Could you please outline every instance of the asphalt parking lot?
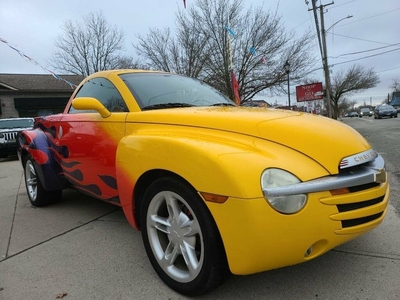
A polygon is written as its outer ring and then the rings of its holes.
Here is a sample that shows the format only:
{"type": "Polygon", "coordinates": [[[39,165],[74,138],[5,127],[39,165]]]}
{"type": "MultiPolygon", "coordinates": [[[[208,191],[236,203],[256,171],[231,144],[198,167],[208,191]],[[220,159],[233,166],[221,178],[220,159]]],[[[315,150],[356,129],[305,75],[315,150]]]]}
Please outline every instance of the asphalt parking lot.
{"type": "MultiPolygon", "coordinates": [[[[63,200],[50,206],[42,208],[35,208],[30,205],[25,189],[22,168],[15,156],[0,162],[0,299],[8,300],[21,299],[166,299],[188,299],[171,290],[163,284],[151,267],[143,247],[140,232],[135,231],[126,221],[120,209],[69,190],[63,192],[63,200]]],[[[248,276],[235,276],[218,289],[198,299],[376,299],[400,299],[400,218],[392,205],[382,225],[360,238],[341,246],[310,262],[294,266],[248,276]]]]}

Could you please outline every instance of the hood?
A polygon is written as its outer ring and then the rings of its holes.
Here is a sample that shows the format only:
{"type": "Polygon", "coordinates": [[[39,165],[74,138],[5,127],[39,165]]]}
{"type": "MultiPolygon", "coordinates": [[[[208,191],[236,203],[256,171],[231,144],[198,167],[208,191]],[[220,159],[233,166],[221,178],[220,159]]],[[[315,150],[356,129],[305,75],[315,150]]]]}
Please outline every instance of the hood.
{"type": "Polygon", "coordinates": [[[231,107],[198,107],[194,108],[167,109],[147,111],[134,115],[129,115],[127,121],[132,122],[152,123],[181,125],[212,129],[233,132],[240,134],[256,137],[277,143],[296,150],[313,159],[323,166],[332,174],[338,173],[338,167],[342,159],[348,156],[362,152],[371,148],[367,141],[355,130],[339,121],[316,115],[300,112],[282,110],[259,108],[231,107]]]}
{"type": "Polygon", "coordinates": [[[28,129],[32,129],[31,125],[30,127],[18,127],[8,128],[0,129],[0,132],[3,133],[9,132],[22,131],[28,129]]]}

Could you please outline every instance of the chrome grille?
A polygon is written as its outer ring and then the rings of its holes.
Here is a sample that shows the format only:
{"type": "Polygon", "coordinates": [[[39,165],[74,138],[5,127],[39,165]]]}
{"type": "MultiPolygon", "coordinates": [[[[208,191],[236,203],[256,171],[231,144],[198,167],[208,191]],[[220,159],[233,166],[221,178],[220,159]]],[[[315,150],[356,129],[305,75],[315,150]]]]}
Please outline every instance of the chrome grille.
{"type": "Polygon", "coordinates": [[[358,174],[362,174],[367,170],[375,170],[372,180],[356,181],[344,181],[342,185],[338,187],[330,188],[331,193],[331,197],[324,197],[320,199],[320,202],[326,205],[335,205],[337,209],[337,213],[333,213],[329,218],[333,221],[341,223],[341,228],[335,231],[336,234],[350,234],[360,232],[361,230],[368,229],[382,221],[384,215],[387,207],[388,201],[389,190],[387,174],[384,167],[384,163],[380,155],[373,161],[353,166],[346,169],[341,169],[337,178],[350,178],[358,174]]]}
{"type": "Polygon", "coordinates": [[[372,183],[361,185],[350,187],[348,188],[350,193],[358,192],[361,191],[376,187],[380,185],[380,183],[372,182],[374,183],[372,183]]]}
{"type": "MultiPolygon", "coordinates": [[[[346,212],[359,209],[370,206],[383,202],[386,195],[382,195],[382,196],[372,199],[364,201],[352,203],[342,204],[338,204],[337,207],[339,212],[346,212]]],[[[371,215],[347,220],[342,220],[341,222],[343,228],[346,228],[363,224],[372,221],[381,217],[383,212],[371,215]]],[[[350,194],[368,190],[379,186],[380,184],[376,182],[361,185],[348,187],[350,194]]],[[[369,164],[369,162],[362,164],[349,168],[348,171],[357,171],[361,167],[365,166],[369,164]]],[[[340,174],[341,173],[345,173],[347,171],[341,170],[340,174]]]]}
{"type": "Polygon", "coordinates": [[[7,141],[10,140],[15,140],[17,136],[18,132],[5,132],[7,133],[3,133],[5,137],[6,142],[7,141]]]}
{"type": "Polygon", "coordinates": [[[372,211],[363,213],[361,215],[356,212],[362,209],[379,205],[382,205],[385,200],[386,193],[377,197],[362,201],[354,201],[351,197],[356,194],[360,192],[367,192],[368,190],[379,189],[380,184],[376,183],[372,183],[363,185],[350,187],[348,187],[350,200],[346,203],[337,203],[336,206],[339,212],[338,216],[342,214],[343,218],[341,221],[342,227],[343,229],[368,223],[372,221],[376,220],[382,217],[384,208],[383,206],[381,207],[382,211],[373,213],[372,211]],[[354,212],[354,218],[349,218],[344,214],[354,212]]]}

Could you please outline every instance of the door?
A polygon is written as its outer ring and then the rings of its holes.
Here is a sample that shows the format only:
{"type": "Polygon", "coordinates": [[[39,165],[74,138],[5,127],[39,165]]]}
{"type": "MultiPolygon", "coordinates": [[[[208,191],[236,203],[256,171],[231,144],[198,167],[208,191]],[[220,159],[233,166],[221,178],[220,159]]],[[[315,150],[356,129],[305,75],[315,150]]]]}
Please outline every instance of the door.
{"type": "Polygon", "coordinates": [[[116,150],[119,142],[125,134],[125,120],[128,113],[127,107],[121,95],[113,84],[107,78],[94,78],[84,84],[76,94],[74,98],[81,97],[92,97],[98,99],[111,112],[111,116],[104,118],[96,111],[80,111],[70,107],[67,113],[63,115],[57,129],[57,135],[56,142],[59,149],[63,149],[61,152],[62,159],[60,163],[65,176],[74,187],[97,198],[119,204],[118,190],[116,178],[116,150]]]}

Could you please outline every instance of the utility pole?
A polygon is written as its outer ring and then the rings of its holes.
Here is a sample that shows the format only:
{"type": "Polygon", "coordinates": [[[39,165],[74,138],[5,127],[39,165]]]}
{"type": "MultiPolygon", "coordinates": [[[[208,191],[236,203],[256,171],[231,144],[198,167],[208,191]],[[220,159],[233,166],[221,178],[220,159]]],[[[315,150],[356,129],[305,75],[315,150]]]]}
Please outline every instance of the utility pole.
{"type": "Polygon", "coordinates": [[[322,43],[323,47],[323,64],[325,77],[326,93],[327,107],[328,117],[332,119],[332,110],[331,97],[330,90],[331,92],[330,75],[328,61],[327,53],[326,38],[326,34],[324,22],[324,12],[323,14],[324,7],[335,3],[333,2],[329,3],[331,4],[324,5],[320,5],[319,7],[320,11],[321,27],[322,43]]]}
{"type": "MultiPolygon", "coordinates": [[[[326,39],[326,33],[338,23],[343,20],[349,18],[353,17],[352,15],[348,15],[348,16],[339,20],[332,25],[325,31],[324,16],[324,7],[334,4],[333,0],[330,4],[321,5],[317,7],[316,4],[317,0],[311,0],[312,4],[312,9],[309,9],[309,11],[313,10],[316,27],[316,31],[317,31],[320,50],[322,59],[325,78],[326,100],[327,113],[329,118],[332,118],[332,113],[331,88],[330,75],[328,61],[326,39]],[[320,13],[321,31],[319,30],[319,26],[317,14],[317,9],[320,8],[320,13]]],[[[308,5],[310,1],[306,0],[304,1],[308,5]]]]}
{"type": "Polygon", "coordinates": [[[316,25],[317,31],[321,38],[320,40],[321,56],[322,56],[324,73],[325,77],[326,100],[327,113],[329,118],[332,118],[332,112],[331,97],[330,90],[331,92],[330,75],[328,61],[327,57],[326,34],[324,20],[324,15],[323,11],[325,7],[334,4],[334,2],[324,5],[320,5],[318,8],[316,5],[317,0],[312,0],[312,3],[316,25]],[[319,31],[316,11],[319,7],[320,11],[321,27],[321,34],[319,31]],[[322,45],[321,43],[322,39],[322,45]]]}
{"type": "Polygon", "coordinates": [[[286,62],[284,66],[285,71],[287,75],[287,80],[288,92],[288,96],[289,110],[291,110],[291,106],[290,91],[290,65],[288,60],[286,60],[286,62]]]}

